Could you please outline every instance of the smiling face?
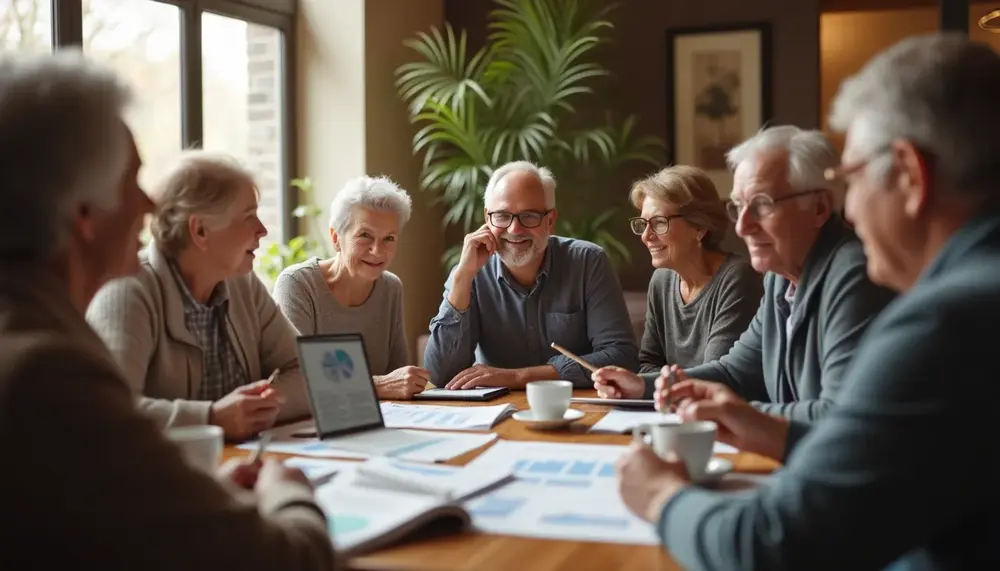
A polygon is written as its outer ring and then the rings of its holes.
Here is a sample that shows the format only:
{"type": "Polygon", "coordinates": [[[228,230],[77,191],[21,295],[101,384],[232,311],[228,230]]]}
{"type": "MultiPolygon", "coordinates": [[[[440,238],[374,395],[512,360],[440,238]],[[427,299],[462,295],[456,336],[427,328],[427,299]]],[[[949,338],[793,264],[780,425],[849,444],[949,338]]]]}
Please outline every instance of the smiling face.
{"type": "Polygon", "coordinates": [[[249,180],[240,185],[234,194],[234,199],[224,213],[218,216],[193,217],[194,232],[203,232],[196,241],[202,243],[203,250],[211,267],[218,269],[225,279],[229,277],[246,274],[252,271],[255,252],[259,247],[261,238],[267,235],[267,231],[257,214],[258,194],[256,189],[249,180]],[[199,217],[202,224],[199,230],[199,217]]]}
{"type": "Polygon", "coordinates": [[[525,227],[516,216],[506,228],[496,226],[491,222],[489,226],[491,232],[497,240],[499,255],[507,267],[520,267],[536,261],[544,254],[548,239],[554,231],[557,213],[554,209],[546,214],[545,192],[542,183],[532,172],[512,172],[503,178],[488,197],[485,206],[486,218],[490,221],[490,213],[502,212],[511,214],[532,213],[543,214],[539,225],[533,228],[525,227]]]}
{"type": "Polygon", "coordinates": [[[364,280],[373,282],[379,278],[392,262],[396,254],[400,223],[398,214],[391,210],[377,210],[358,207],[352,214],[349,226],[341,235],[333,229],[330,230],[331,239],[349,273],[364,280]]]}
{"type": "MultiPolygon", "coordinates": [[[[685,220],[681,218],[670,218],[668,225],[668,231],[662,234],[655,234],[652,223],[647,225],[641,237],[642,242],[650,252],[652,264],[654,268],[676,269],[678,263],[698,255],[701,251],[701,239],[705,232],[695,228],[685,220]]],[[[663,201],[648,196],[643,199],[640,217],[648,220],[657,217],[670,217],[678,214],[678,208],[663,201]]]]}
{"type": "MultiPolygon", "coordinates": [[[[809,252],[822,226],[830,215],[829,203],[817,194],[776,202],[769,213],[758,218],[752,214],[750,208],[741,208],[736,225],[736,233],[746,242],[754,269],[760,273],[773,272],[797,281],[809,252]]],[[[743,161],[735,169],[731,199],[741,204],[747,204],[758,195],[766,195],[775,200],[799,192],[789,184],[788,156],[786,152],[765,152],[743,161]]]]}

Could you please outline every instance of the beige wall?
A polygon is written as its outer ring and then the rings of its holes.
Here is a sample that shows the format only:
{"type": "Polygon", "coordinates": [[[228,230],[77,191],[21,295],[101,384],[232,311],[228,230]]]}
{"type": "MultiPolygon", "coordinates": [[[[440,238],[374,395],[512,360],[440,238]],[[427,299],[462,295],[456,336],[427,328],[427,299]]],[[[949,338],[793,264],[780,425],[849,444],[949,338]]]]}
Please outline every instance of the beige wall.
{"type": "Polygon", "coordinates": [[[401,238],[398,256],[390,269],[403,280],[406,324],[412,363],[418,362],[414,349],[417,337],[425,331],[440,302],[444,278],[439,260],[444,248],[440,225],[443,213],[429,204],[428,196],[419,190],[420,158],[412,156],[410,144],[415,129],[408,123],[405,106],[397,99],[394,84],[394,69],[412,58],[402,42],[419,31],[444,24],[444,0],[302,0],[297,23],[297,117],[299,161],[297,174],[311,176],[316,186],[318,204],[326,206],[346,180],[364,174],[389,176],[412,194],[414,213],[401,238]]]}
{"type": "MultiPolygon", "coordinates": [[[[838,147],[842,146],[843,136],[829,131],[828,118],[830,105],[844,79],[856,72],[873,56],[897,42],[909,36],[933,33],[938,30],[938,10],[934,8],[917,8],[904,10],[841,12],[822,14],[820,22],[821,95],[821,107],[823,126],[838,147]]],[[[978,27],[978,19],[990,10],[991,4],[972,4],[969,11],[969,31],[971,39],[988,43],[1000,53],[1000,35],[987,32],[978,27]]]]}

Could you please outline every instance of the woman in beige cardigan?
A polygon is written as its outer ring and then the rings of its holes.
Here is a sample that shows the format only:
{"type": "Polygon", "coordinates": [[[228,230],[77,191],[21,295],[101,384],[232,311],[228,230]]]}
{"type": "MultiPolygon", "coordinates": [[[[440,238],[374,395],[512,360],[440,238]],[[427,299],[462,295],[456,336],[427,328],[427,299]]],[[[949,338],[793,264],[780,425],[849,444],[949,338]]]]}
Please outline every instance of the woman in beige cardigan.
{"type": "Polygon", "coordinates": [[[295,331],[252,271],[254,253],[266,231],[257,214],[258,192],[251,174],[230,158],[201,151],[187,151],[151,194],[158,206],[151,225],[154,240],[140,255],[141,273],[136,277],[112,281],[99,292],[88,308],[87,320],[104,340],[139,397],[139,405],[163,427],[210,423],[222,427],[229,439],[241,440],[272,426],[277,420],[308,415],[308,405],[295,347],[295,331]],[[270,387],[265,379],[276,369],[280,374],[270,387]]]}

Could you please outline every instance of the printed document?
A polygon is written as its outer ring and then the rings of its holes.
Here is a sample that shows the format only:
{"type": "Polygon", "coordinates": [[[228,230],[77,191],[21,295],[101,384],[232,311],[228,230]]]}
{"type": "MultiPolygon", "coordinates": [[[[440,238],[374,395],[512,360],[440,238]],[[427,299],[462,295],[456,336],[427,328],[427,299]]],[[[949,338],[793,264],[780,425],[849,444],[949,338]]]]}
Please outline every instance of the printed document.
{"type": "Polygon", "coordinates": [[[620,455],[627,450],[626,446],[500,441],[466,466],[467,470],[514,471],[515,481],[463,504],[471,516],[475,528],[484,532],[520,536],[633,544],[656,545],[658,541],[654,526],[630,513],[618,495],[615,464],[620,455]]]}
{"type": "Polygon", "coordinates": [[[446,430],[489,430],[498,422],[514,412],[515,408],[509,404],[490,406],[449,406],[406,404],[383,402],[381,408],[385,426],[393,428],[412,428],[446,430]]]}

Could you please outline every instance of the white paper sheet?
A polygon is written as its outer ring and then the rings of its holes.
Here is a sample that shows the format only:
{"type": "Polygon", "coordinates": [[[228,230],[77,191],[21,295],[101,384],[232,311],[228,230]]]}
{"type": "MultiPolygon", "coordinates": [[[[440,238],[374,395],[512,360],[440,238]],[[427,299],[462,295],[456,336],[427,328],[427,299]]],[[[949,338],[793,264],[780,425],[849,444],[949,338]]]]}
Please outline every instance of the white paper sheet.
{"type": "Polygon", "coordinates": [[[381,409],[385,426],[393,428],[413,428],[443,430],[489,430],[500,420],[512,413],[515,409],[511,404],[491,406],[450,406],[405,404],[390,402],[382,402],[381,409]]]}
{"type": "MultiPolygon", "coordinates": [[[[602,418],[591,427],[590,432],[601,433],[629,433],[635,427],[643,424],[665,422],[682,422],[677,414],[662,414],[658,412],[615,410],[611,410],[602,418]]],[[[713,448],[713,453],[730,454],[738,453],[738,449],[724,443],[716,441],[713,448]]]]}
{"type": "Polygon", "coordinates": [[[282,463],[287,466],[297,468],[303,471],[307,478],[314,482],[325,479],[332,474],[338,474],[340,476],[352,473],[363,463],[356,461],[322,459],[306,457],[294,457],[285,459],[282,463]]]}
{"type": "Polygon", "coordinates": [[[658,545],[658,538],[652,525],[630,513],[618,496],[614,465],[619,456],[628,449],[623,446],[500,441],[467,465],[466,469],[513,470],[518,480],[463,504],[472,516],[475,527],[483,532],[520,536],[651,545],[658,545]]]}
{"type": "MultiPolygon", "coordinates": [[[[415,461],[434,462],[445,461],[491,442],[497,438],[496,434],[486,434],[409,430],[383,428],[327,439],[321,441],[310,434],[312,423],[307,421],[278,428],[272,431],[272,439],[266,451],[306,456],[341,458],[367,458],[375,456],[385,456],[415,461]]],[[[256,442],[248,442],[238,446],[242,449],[251,450],[256,447],[256,442]]]]}

